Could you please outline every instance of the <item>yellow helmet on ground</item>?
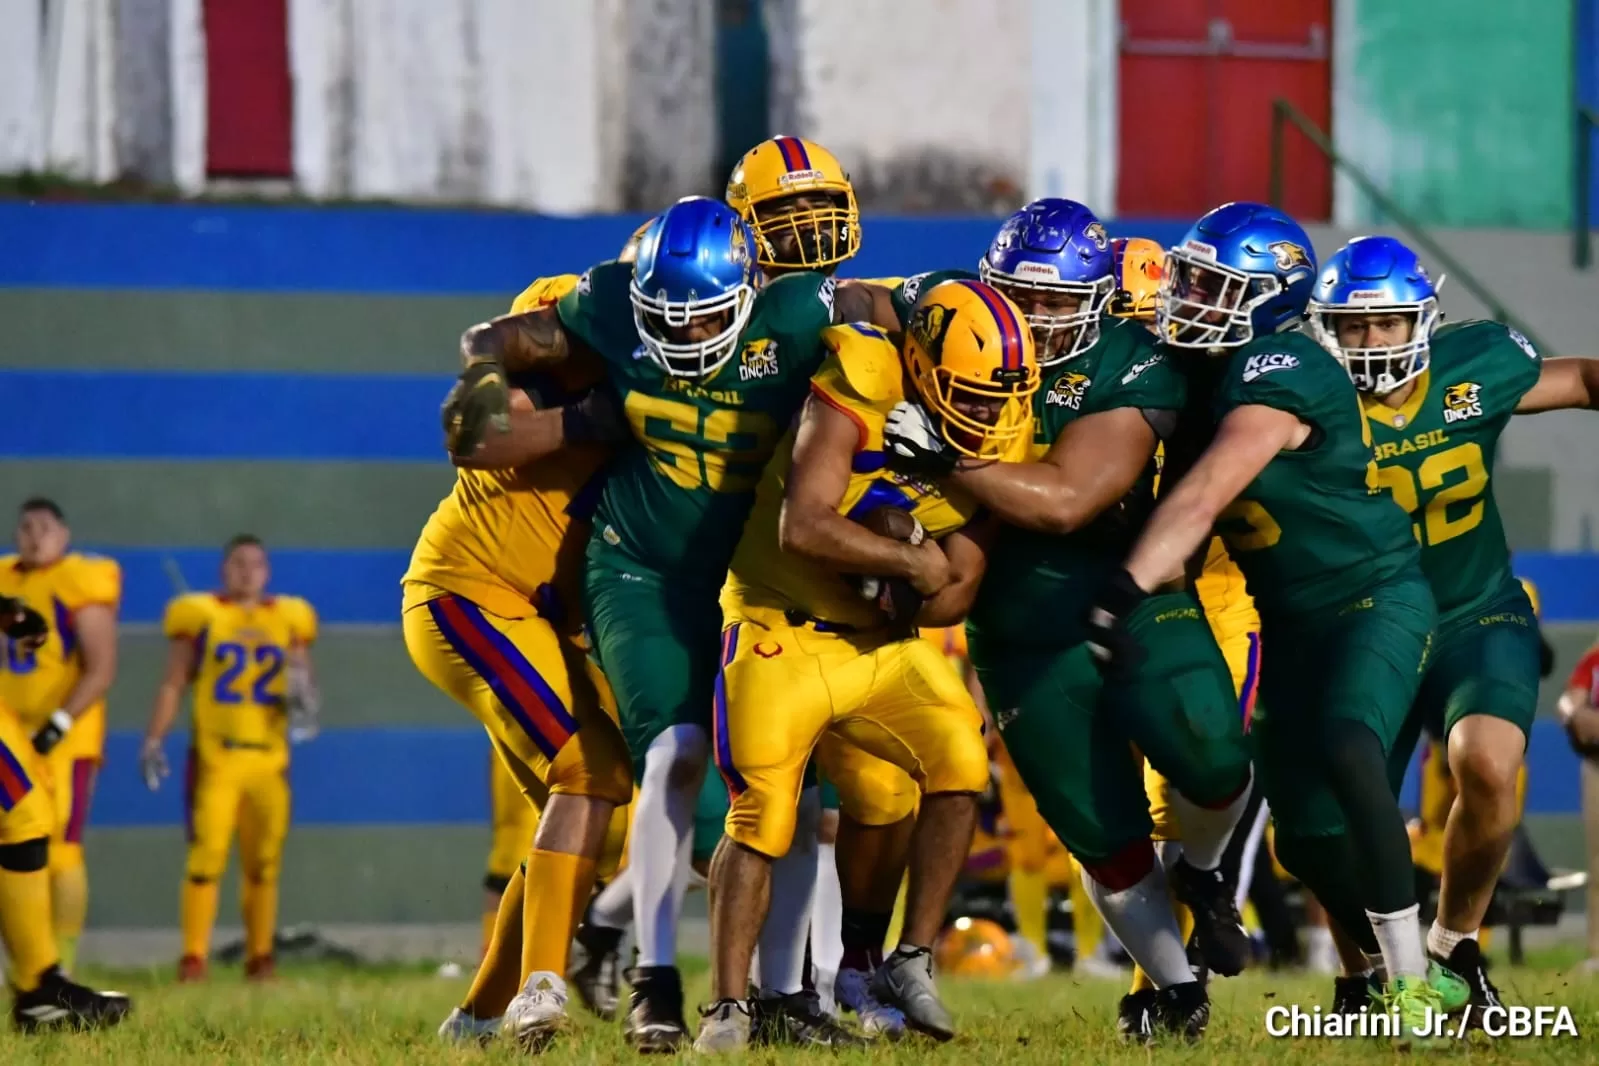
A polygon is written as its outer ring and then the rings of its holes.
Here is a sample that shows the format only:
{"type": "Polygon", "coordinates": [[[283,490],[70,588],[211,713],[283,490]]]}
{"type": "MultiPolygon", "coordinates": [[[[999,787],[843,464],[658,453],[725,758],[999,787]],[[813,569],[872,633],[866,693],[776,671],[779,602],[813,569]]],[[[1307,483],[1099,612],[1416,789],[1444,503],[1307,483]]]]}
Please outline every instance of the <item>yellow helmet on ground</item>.
{"type": "Polygon", "coordinates": [[[1163,274],[1165,251],[1156,241],[1146,238],[1116,238],[1112,243],[1116,272],[1116,288],[1107,307],[1107,314],[1153,322],[1156,302],[1163,274]]]}
{"type": "Polygon", "coordinates": [[[935,964],[939,973],[973,977],[1001,977],[1011,975],[1018,966],[1010,935],[994,921],[982,918],[960,917],[941,934],[935,946],[935,964]]]}
{"type": "Polygon", "coordinates": [[[752,228],[756,237],[758,265],[765,271],[828,270],[857,253],[860,242],[858,205],[848,176],[835,156],[817,143],[784,134],[760,143],[742,157],[729,178],[725,199],[752,228]]]}
{"type": "Polygon", "coordinates": [[[936,417],[945,441],[959,453],[974,458],[996,460],[1011,457],[1018,443],[1031,438],[1033,417],[1031,399],[1041,383],[1033,335],[1015,304],[991,285],[973,280],[945,281],[920,294],[903,339],[906,369],[923,405],[936,417]]]}

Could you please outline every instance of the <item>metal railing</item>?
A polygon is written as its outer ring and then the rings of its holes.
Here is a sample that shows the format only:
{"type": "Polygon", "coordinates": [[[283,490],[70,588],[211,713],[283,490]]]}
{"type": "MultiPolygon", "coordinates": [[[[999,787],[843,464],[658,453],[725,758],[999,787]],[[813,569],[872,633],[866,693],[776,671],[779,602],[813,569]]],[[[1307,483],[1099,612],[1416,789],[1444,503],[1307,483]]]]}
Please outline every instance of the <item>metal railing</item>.
{"type": "Polygon", "coordinates": [[[1499,300],[1488,287],[1429,235],[1424,227],[1389,196],[1356,164],[1339,153],[1326,133],[1288,100],[1279,98],[1274,101],[1270,140],[1270,203],[1283,208],[1285,177],[1285,128],[1291,124],[1322,154],[1335,169],[1343,172],[1409,239],[1411,243],[1427,252],[1438,268],[1478,300],[1495,320],[1519,330],[1539,351],[1554,351],[1544,343],[1499,300]]]}
{"type": "Polygon", "coordinates": [[[1573,260],[1576,268],[1586,270],[1592,262],[1591,238],[1590,195],[1592,183],[1591,165],[1593,150],[1593,132],[1599,125],[1599,116],[1593,109],[1579,104],[1575,109],[1576,135],[1574,162],[1573,260]]]}

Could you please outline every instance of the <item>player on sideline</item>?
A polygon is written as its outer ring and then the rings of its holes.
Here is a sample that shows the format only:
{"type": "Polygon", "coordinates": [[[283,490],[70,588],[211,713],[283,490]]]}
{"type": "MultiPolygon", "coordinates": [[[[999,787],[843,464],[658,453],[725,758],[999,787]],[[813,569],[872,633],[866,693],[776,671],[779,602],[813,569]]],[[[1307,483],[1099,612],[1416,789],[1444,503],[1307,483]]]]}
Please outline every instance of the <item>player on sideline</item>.
{"type": "MultiPolygon", "coordinates": [[[[626,1029],[629,1043],[643,1051],[673,1051],[687,1036],[676,953],[676,924],[685,882],[679,878],[709,751],[708,731],[720,620],[716,596],[762,468],[803,399],[810,375],[821,361],[819,331],[831,322],[870,318],[874,301],[866,286],[803,273],[777,279],[756,293],[752,233],[725,203],[690,197],[672,206],[642,237],[637,264],[604,263],[592,269],[557,307],[502,321],[519,339],[500,354],[467,351],[462,412],[477,420],[504,412],[503,373],[552,367],[579,351],[597,353],[621,399],[632,436],[610,467],[587,549],[584,600],[598,660],[613,688],[639,787],[630,852],[640,955],[626,1029]]],[[[786,1034],[831,1043],[841,1032],[818,1009],[796,999],[781,1008],[791,1015],[786,1034]]]]}
{"type": "Polygon", "coordinates": [[[1544,359],[1518,331],[1491,321],[1470,321],[1441,326],[1436,286],[1412,250],[1393,237],[1359,237],[1341,248],[1324,266],[1309,309],[1311,334],[1345,367],[1359,392],[1376,449],[1378,481],[1409,514],[1423,568],[1440,610],[1438,632],[1405,740],[1395,749],[1393,771],[1402,776],[1418,730],[1443,737],[1449,775],[1459,787],[1447,820],[1438,914],[1426,937],[1431,957],[1468,981],[1476,1009],[1501,1005],[1497,990],[1487,975],[1477,936],[1521,814],[1516,785],[1538,699],[1542,647],[1533,603],[1515,574],[1491,482],[1499,440],[1512,415],[1599,406],[1599,359],[1544,359]]]}
{"type": "Polygon", "coordinates": [[[272,977],[281,855],[291,816],[288,778],[290,716],[314,718],[317,703],[310,654],[319,626],[314,608],[301,597],[268,595],[269,559],[260,539],[241,533],[223,547],[220,592],[182,594],[167,604],[163,626],[170,647],[141,750],[141,769],[152,791],[170,771],[161,744],[177,720],[184,690],[192,686],[193,717],[185,785],[189,845],[180,901],[182,953],[178,966],[179,981],[204,980],[221,884],[236,829],[239,837],[242,872],[240,881],[248,979],[263,980],[272,977]]]}
{"type": "Polygon", "coordinates": [[[917,396],[940,413],[950,447],[987,459],[1024,456],[1038,374],[1032,341],[1014,304],[981,282],[952,282],[924,292],[898,345],[881,329],[856,323],[824,333],[830,355],[816,375],[798,428],[787,436],[763,479],[721,595],[725,621],[715,708],[715,758],[733,800],[710,877],[714,1002],[706,1009],[696,1050],[736,1051],[749,1041],[749,1019],[743,998],[750,958],[762,920],[772,860],[789,849],[795,826],[794,800],[813,749],[827,730],[915,775],[924,794],[913,840],[910,893],[902,942],[873,977],[876,997],[903,1010],[910,1025],[942,1040],[954,1035],[953,1023],[936,995],[930,951],[969,845],[988,770],[979,714],[961,679],[914,625],[949,625],[964,615],[981,574],[977,544],[959,531],[977,511],[970,498],[885,474],[881,433],[885,418],[903,396],[917,396]],[[899,541],[871,530],[864,522],[885,508],[906,515],[913,535],[899,541]],[[883,586],[874,605],[848,575],[869,575],[883,586]]]}
{"type": "Polygon", "coordinates": [[[50,857],[52,912],[63,968],[70,972],[75,967],[77,943],[87,915],[88,885],[82,838],[103,753],[105,733],[105,696],[115,677],[117,662],[117,615],[121,593],[121,571],[115,560],[70,551],[70,532],[60,507],[48,498],[33,498],[21,504],[16,534],[17,554],[0,557],[0,593],[20,599],[52,622],[52,635],[36,650],[15,649],[0,665],[0,708],[9,707],[32,737],[32,746],[46,768],[39,777],[56,805],[50,857]]]}
{"type": "Polygon", "coordinates": [[[1101,587],[1089,616],[1091,639],[1109,671],[1131,669],[1152,651],[1128,621],[1163,582],[1178,574],[1218,524],[1256,599],[1270,653],[1264,657],[1256,734],[1261,785],[1276,817],[1278,856],[1347,927],[1369,920],[1390,979],[1389,1003],[1409,1029],[1432,1011],[1459,1009],[1469,997],[1464,984],[1441,968],[1430,972],[1420,931],[1404,820],[1387,779],[1387,765],[1417,690],[1436,624],[1436,610],[1405,515],[1380,489],[1369,429],[1356,392],[1338,363],[1307,336],[1294,332],[1311,295],[1317,271],[1309,239],[1294,221],[1265,205],[1232,202],[1204,215],[1169,254],[1156,320],[1168,346],[1210,353],[1191,370],[1191,384],[1208,378],[1217,428],[1214,441],[1160,503],[1120,569],[1101,587]]]}
{"type": "MultiPolygon", "coordinates": [[[[1148,657],[1104,682],[1078,623],[1093,589],[1115,566],[1150,507],[1156,446],[1172,432],[1187,395],[1183,378],[1139,323],[1099,317],[1116,288],[1114,257],[1104,227],[1086,206],[1070,201],[1044,198],[1007,219],[981,266],[984,277],[1026,308],[1048,375],[1034,400],[1036,463],[1023,466],[963,462],[934,444],[922,411],[904,406],[890,422],[891,466],[946,478],[1006,522],[968,624],[972,655],[1001,735],[1040,811],[1082,868],[1086,890],[1107,924],[1160,988],[1152,1019],[1163,1028],[1198,1038],[1208,1022],[1208,1000],[1189,966],[1167,886],[1196,911],[1204,953],[1218,972],[1237,973],[1247,964],[1248,944],[1237,916],[1231,884],[1219,872],[1223,853],[1250,791],[1250,768],[1229,671],[1193,597],[1178,587],[1142,606],[1133,624],[1147,643],[1148,657]],[[1128,751],[1129,741],[1179,785],[1170,795],[1188,832],[1187,852],[1167,869],[1156,857],[1140,765],[1128,751]]],[[[1137,1036],[1153,1037],[1151,1018],[1141,1015],[1137,1036]]]]}
{"type": "MultiPolygon", "coordinates": [[[[53,925],[49,865],[51,841],[56,821],[51,794],[34,779],[47,772],[18,719],[0,704],[0,945],[8,959],[13,1023],[20,1032],[106,1027],[119,1023],[131,1009],[128,997],[117,992],[100,992],[72,982],[63,971],[53,925]]],[[[45,615],[17,598],[0,595],[0,648],[9,662],[36,654],[50,635],[50,627],[45,615]]]]}

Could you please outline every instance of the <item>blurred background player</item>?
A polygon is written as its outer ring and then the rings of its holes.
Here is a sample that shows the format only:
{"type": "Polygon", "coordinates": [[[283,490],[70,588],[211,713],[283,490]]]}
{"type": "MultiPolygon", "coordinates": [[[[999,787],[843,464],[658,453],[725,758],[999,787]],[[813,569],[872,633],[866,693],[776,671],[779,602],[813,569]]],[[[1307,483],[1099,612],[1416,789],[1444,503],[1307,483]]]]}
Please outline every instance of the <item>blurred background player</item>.
{"type": "Polygon", "coordinates": [[[1590,974],[1599,972],[1599,879],[1593,875],[1599,868],[1599,641],[1586,652],[1573,669],[1557,705],[1557,713],[1573,749],[1581,759],[1581,802],[1588,871],[1586,918],[1587,957],[1582,966],[1583,971],[1590,974]]]}
{"type": "Polygon", "coordinates": [[[267,594],[270,570],[267,552],[258,537],[241,533],[223,547],[220,591],[181,594],[168,603],[162,627],[170,647],[141,750],[141,769],[152,791],[170,771],[162,742],[177,721],[184,691],[192,687],[193,714],[184,789],[189,844],[180,902],[182,952],[177,969],[180,982],[205,979],[221,881],[237,829],[241,861],[241,905],[245,934],[245,976],[256,981],[272,977],[281,857],[290,819],[289,756],[291,717],[314,716],[317,701],[310,652],[319,628],[315,610],[305,598],[267,594]]]}
{"type": "MultiPolygon", "coordinates": [[[[53,798],[36,778],[48,772],[17,717],[0,704],[0,945],[8,959],[13,1024],[23,1032],[63,1028],[87,1028],[114,1025],[127,1015],[131,1002],[121,993],[95,991],[70,981],[63,971],[53,925],[49,866],[51,841],[56,822],[53,798]]],[[[15,598],[0,595],[0,644],[9,660],[38,653],[51,632],[44,614],[15,598]]]]}
{"type": "Polygon", "coordinates": [[[70,551],[70,530],[58,505],[46,498],[33,498],[22,503],[15,535],[16,554],[0,558],[0,594],[16,597],[50,621],[51,633],[37,649],[28,650],[14,644],[0,666],[0,703],[16,716],[44,765],[37,778],[53,800],[55,813],[50,859],[52,912],[63,968],[72,971],[87,912],[88,884],[82,841],[97,774],[102,761],[106,727],[104,698],[117,672],[117,616],[121,594],[121,571],[115,560],[70,551]]]}

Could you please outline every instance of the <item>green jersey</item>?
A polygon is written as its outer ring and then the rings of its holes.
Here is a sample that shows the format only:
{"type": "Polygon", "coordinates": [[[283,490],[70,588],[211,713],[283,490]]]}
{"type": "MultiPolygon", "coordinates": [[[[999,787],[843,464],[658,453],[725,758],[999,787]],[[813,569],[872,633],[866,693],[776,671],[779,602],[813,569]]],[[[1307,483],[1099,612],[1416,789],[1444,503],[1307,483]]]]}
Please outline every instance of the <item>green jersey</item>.
{"type": "MultiPolygon", "coordinates": [[[[1064,648],[1082,640],[1080,623],[1106,575],[1122,563],[1152,505],[1155,469],[1153,460],[1128,497],[1084,527],[1067,535],[1053,535],[1004,526],[989,554],[989,566],[968,621],[977,640],[1064,648]]],[[[1071,421],[1121,407],[1178,412],[1186,402],[1185,380],[1163,352],[1153,335],[1138,322],[1105,318],[1099,340],[1085,352],[1047,369],[1033,401],[1035,420],[1033,458],[1043,457],[1071,421]]]]}
{"type": "Polygon", "coordinates": [[[1292,413],[1313,428],[1310,436],[1299,450],[1279,452],[1221,515],[1217,526],[1230,555],[1242,571],[1261,613],[1286,620],[1346,603],[1418,563],[1418,549],[1405,514],[1380,487],[1373,455],[1372,433],[1358,394],[1343,367],[1324,349],[1305,334],[1291,332],[1256,338],[1223,358],[1211,409],[1217,424],[1237,407],[1259,405],[1292,413]]]}
{"type": "Polygon", "coordinates": [[[946,281],[959,280],[978,280],[976,272],[961,270],[940,270],[920,273],[906,278],[892,288],[891,297],[894,309],[902,325],[907,325],[916,303],[922,293],[946,281]]]}
{"type": "Polygon", "coordinates": [[[760,291],[735,356],[704,381],[671,377],[647,356],[637,332],[629,294],[632,265],[610,261],[591,269],[557,307],[567,332],[598,353],[620,397],[635,439],[621,448],[613,460],[594,516],[589,559],[614,559],[621,567],[638,566],[672,577],[720,585],[748,513],[761,472],[808,395],[809,381],[824,357],[819,332],[831,323],[834,281],[812,272],[781,276],[760,291]]]}
{"type": "Polygon", "coordinates": [[[1421,546],[1421,564],[1436,597],[1442,621],[1479,610],[1514,584],[1509,551],[1490,483],[1498,442],[1519,400],[1538,382],[1542,359],[1521,334],[1495,322],[1474,321],[1444,326],[1431,339],[1431,363],[1403,404],[1396,408],[1367,397],[1365,406],[1375,444],[1379,481],[1411,517],[1414,536],[1421,546]]]}

